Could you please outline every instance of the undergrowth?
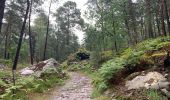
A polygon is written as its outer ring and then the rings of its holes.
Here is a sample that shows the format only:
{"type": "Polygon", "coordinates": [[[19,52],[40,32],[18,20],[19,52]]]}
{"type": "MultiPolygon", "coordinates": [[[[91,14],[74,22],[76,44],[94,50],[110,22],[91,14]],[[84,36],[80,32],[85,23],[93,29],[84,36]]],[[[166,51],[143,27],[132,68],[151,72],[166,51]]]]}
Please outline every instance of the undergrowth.
{"type": "Polygon", "coordinates": [[[28,94],[31,93],[36,92],[41,93],[55,86],[56,85],[62,85],[64,84],[64,80],[67,79],[67,76],[62,77],[57,74],[53,73],[47,73],[42,76],[43,77],[38,78],[34,76],[23,76],[17,75],[16,85],[14,87],[12,83],[11,74],[10,77],[8,72],[8,78],[7,75],[6,77],[7,73],[6,71],[1,71],[0,78],[1,76],[0,83],[0,90],[2,90],[0,94],[0,99],[7,100],[28,100],[28,94]],[[15,94],[13,96],[13,92],[14,90],[15,94]],[[5,81],[4,79],[5,77],[5,81]]]}
{"type": "Polygon", "coordinates": [[[136,71],[139,71],[147,69],[151,67],[155,63],[153,59],[151,59],[150,55],[146,55],[146,54],[149,50],[150,52],[158,50],[166,50],[170,49],[167,47],[170,46],[170,37],[159,37],[161,38],[147,40],[138,44],[135,46],[128,48],[123,52],[119,55],[111,60],[110,60],[105,63],[101,65],[101,67],[96,73],[98,77],[93,80],[93,84],[99,92],[102,92],[109,88],[111,86],[118,81],[121,81],[121,78],[125,78],[126,77],[130,74],[136,71]]]}

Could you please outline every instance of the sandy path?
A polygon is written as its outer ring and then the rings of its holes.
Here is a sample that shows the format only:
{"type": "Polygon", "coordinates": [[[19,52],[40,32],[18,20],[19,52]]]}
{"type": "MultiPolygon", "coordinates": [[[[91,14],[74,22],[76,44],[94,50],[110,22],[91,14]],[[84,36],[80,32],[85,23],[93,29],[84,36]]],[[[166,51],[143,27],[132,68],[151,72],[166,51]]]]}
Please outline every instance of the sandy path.
{"type": "Polygon", "coordinates": [[[92,89],[91,82],[90,78],[82,74],[74,72],[70,72],[69,74],[70,76],[70,80],[66,82],[67,83],[63,86],[58,88],[55,88],[50,91],[46,93],[40,94],[36,94],[30,97],[30,100],[91,100],[90,95],[91,97],[92,89]]]}

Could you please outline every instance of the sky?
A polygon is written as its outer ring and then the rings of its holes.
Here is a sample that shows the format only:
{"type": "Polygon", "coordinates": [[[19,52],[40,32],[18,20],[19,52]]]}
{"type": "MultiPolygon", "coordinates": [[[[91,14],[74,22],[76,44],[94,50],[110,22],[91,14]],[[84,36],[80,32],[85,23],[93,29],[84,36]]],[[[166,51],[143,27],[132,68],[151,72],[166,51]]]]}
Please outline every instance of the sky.
{"type": "MultiPolygon", "coordinates": [[[[59,2],[57,3],[52,3],[51,8],[51,12],[55,13],[57,8],[63,5],[63,3],[65,3],[67,1],[72,1],[76,2],[77,6],[77,8],[81,10],[81,15],[83,19],[86,18],[82,15],[84,15],[84,12],[86,9],[85,3],[86,4],[88,0],[59,0],[59,2]]],[[[74,33],[78,36],[78,40],[80,44],[84,41],[82,41],[84,37],[84,32],[79,30],[77,30],[75,29],[74,33]]],[[[46,0],[42,7],[47,13],[48,14],[49,0],[46,0]]],[[[51,14],[50,18],[50,22],[53,24],[55,24],[54,21],[55,23],[55,19],[51,14]]],[[[37,16],[32,17],[34,18],[37,16]]]]}

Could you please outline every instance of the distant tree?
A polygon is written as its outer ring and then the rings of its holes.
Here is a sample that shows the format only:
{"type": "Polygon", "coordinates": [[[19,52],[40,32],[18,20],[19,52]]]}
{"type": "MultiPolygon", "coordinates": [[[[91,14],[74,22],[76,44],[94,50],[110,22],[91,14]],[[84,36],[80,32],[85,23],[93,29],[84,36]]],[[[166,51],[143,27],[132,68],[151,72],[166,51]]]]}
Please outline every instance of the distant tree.
{"type": "Polygon", "coordinates": [[[168,35],[170,35],[170,19],[169,15],[168,8],[167,0],[163,0],[163,5],[165,10],[165,14],[167,23],[168,34],[169,33],[168,35]]]}
{"type": "Polygon", "coordinates": [[[31,21],[32,7],[33,2],[34,1],[30,0],[30,4],[29,13],[29,39],[30,53],[30,57],[31,63],[33,66],[33,51],[32,38],[31,25],[31,21]]]}
{"type": "Polygon", "coordinates": [[[34,52],[35,59],[37,62],[41,60],[43,60],[43,56],[44,52],[43,49],[44,51],[44,46],[46,35],[48,17],[45,13],[44,11],[40,11],[38,15],[37,16],[37,17],[34,21],[34,26],[32,26],[32,31],[34,32],[34,36],[31,36],[35,38],[33,44],[34,42],[34,46],[33,46],[35,53],[34,52]]]}
{"type": "Polygon", "coordinates": [[[4,39],[4,59],[9,59],[10,57],[11,51],[9,50],[13,47],[9,46],[11,45],[15,46],[17,42],[15,41],[17,41],[16,36],[19,36],[19,34],[18,34],[22,26],[22,18],[19,12],[20,12],[20,5],[15,3],[16,2],[12,2],[6,7],[8,8],[5,13],[4,16],[5,21],[6,19],[6,23],[2,26],[4,26],[4,30],[2,32],[2,37],[3,35],[1,42],[2,44],[4,39]]]}
{"type": "Polygon", "coordinates": [[[71,29],[77,25],[79,25],[79,27],[82,27],[84,22],[85,21],[81,18],[81,14],[80,9],[77,9],[77,7],[76,3],[71,1],[68,1],[64,3],[64,5],[60,7],[57,11],[56,16],[56,20],[59,26],[61,31],[66,34],[67,34],[66,37],[66,44],[69,45],[71,30],[71,29]]]}
{"type": "Polygon", "coordinates": [[[72,46],[73,48],[72,44],[72,40],[71,40],[74,35],[73,34],[74,30],[73,32],[74,28],[81,29],[83,29],[84,21],[81,17],[81,14],[80,9],[77,8],[77,4],[76,3],[71,1],[68,1],[64,3],[63,6],[59,7],[59,8],[56,13],[55,15],[56,17],[56,21],[59,27],[58,31],[62,33],[60,34],[66,35],[63,37],[64,41],[63,48],[61,48],[65,50],[66,51],[62,51],[67,55],[68,55],[73,51],[70,49],[73,49],[72,46]]]}
{"type": "Polygon", "coordinates": [[[33,41],[34,38],[32,34],[31,25],[31,20],[32,10],[36,9],[34,10],[36,10],[37,6],[39,6],[44,2],[41,0],[30,0],[30,4],[29,15],[29,20],[28,27],[29,39],[30,53],[30,58],[31,64],[33,64],[34,56],[34,49],[33,51],[34,45],[33,46],[34,42],[33,44],[34,40],[33,41]]]}
{"type": "Polygon", "coordinates": [[[49,11],[47,25],[46,35],[45,42],[44,51],[43,56],[43,60],[47,59],[46,58],[46,52],[48,39],[49,31],[50,17],[51,12],[51,8],[52,0],[50,0],[49,11]]]}
{"type": "Polygon", "coordinates": [[[145,0],[146,6],[146,13],[147,27],[147,33],[151,39],[152,38],[154,37],[152,25],[152,11],[151,4],[152,4],[151,0],[145,0]]]}
{"type": "Polygon", "coordinates": [[[1,34],[1,30],[3,18],[5,6],[5,1],[7,0],[0,0],[0,32],[1,34]]]}

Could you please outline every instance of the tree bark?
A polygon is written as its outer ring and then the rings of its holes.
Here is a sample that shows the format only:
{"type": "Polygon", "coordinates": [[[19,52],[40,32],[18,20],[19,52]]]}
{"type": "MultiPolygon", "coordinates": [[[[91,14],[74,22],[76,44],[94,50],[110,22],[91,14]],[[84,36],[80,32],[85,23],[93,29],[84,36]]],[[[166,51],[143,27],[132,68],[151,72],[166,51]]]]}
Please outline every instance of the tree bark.
{"type": "Polygon", "coordinates": [[[44,51],[43,60],[47,59],[46,58],[46,52],[48,39],[49,29],[49,21],[51,20],[49,20],[51,12],[51,8],[52,0],[50,1],[49,12],[47,25],[47,29],[45,43],[44,51]]]}
{"type": "Polygon", "coordinates": [[[25,13],[23,24],[21,30],[18,44],[16,53],[13,65],[12,69],[13,77],[13,82],[15,86],[15,71],[17,67],[18,60],[19,56],[22,43],[22,41],[25,29],[26,23],[26,21],[28,17],[29,10],[30,4],[29,0],[27,0],[27,2],[26,15],[25,13]]]}
{"type": "Polygon", "coordinates": [[[118,52],[118,48],[116,38],[115,39],[116,33],[115,25],[114,16],[114,12],[112,10],[112,25],[114,36],[114,41],[115,51],[118,52]]]}
{"type": "Polygon", "coordinates": [[[146,9],[147,15],[146,13],[147,21],[147,33],[149,36],[149,38],[153,38],[154,37],[153,32],[152,25],[152,21],[151,8],[151,0],[145,0],[146,4],[146,9]]]}
{"type": "Polygon", "coordinates": [[[164,18],[164,9],[162,0],[159,0],[159,5],[160,9],[159,10],[160,14],[161,28],[161,34],[164,34],[162,35],[167,36],[165,25],[164,18]]]}
{"type": "Polygon", "coordinates": [[[5,5],[6,0],[0,0],[0,34],[1,32],[1,31],[3,20],[4,13],[5,5]]]}
{"type": "Polygon", "coordinates": [[[132,32],[133,38],[134,41],[133,41],[136,45],[138,41],[138,38],[136,26],[136,21],[135,17],[134,4],[133,5],[132,0],[128,0],[129,13],[129,17],[131,21],[132,32]]]}
{"type": "Polygon", "coordinates": [[[167,23],[168,28],[167,26],[168,30],[169,36],[170,34],[170,23],[168,11],[167,2],[166,0],[163,0],[163,5],[165,10],[165,14],[167,23]]]}
{"type": "Polygon", "coordinates": [[[32,9],[32,5],[33,1],[31,0],[30,0],[30,4],[29,15],[29,39],[30,53],[30,61],[33,66],[33,52],[32,43],[32,39],[31,26],[31,19],[32,9]]]}
{"type": "Polygon", "coordinates": [[[156,24],[158,32],[159,37],[161,35],[160,28],[160,21],[158,17],[158,9],[156,12],[156,24]]]}
{"type": "Polygon", "coordinates": [[[7,27],[5,33],[5,42],[4,55],[4,59],[8,58],[7,57],[7,53],[8,45],[7,47],[8,43],[9,31],[10,24],[9,26],[10,23],[10,21],[7,25],[7,27]]]}
{"type": "Polygon", "coordinates": [[[128,19],[128,14],[126,10],[127,6],[126,5],[126,1],[124,4],[123,11],[125,16],[124,19],[126,30],[127,33],[129,38],[128,41],[128,45],[130,46],[132,42],[132,36],[130,32],[129,24],[128,19]]]}

